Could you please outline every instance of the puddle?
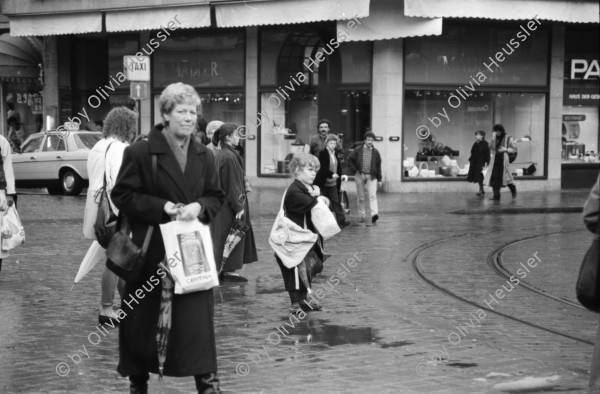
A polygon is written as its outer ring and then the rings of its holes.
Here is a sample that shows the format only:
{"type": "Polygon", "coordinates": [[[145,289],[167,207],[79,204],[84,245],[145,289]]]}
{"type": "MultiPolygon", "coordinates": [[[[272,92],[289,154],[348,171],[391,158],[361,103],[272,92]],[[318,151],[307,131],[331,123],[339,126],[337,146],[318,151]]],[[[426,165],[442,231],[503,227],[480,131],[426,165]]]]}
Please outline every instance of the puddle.
{"type": "Polygon", "coordinates": [[[308,342],[317,342],[325,343],[330,346],[353,344],[354,345],[370,343],[375,343],[380,338],[376,336],[377,331],[370,327],[350,327],[326,324],[311,324],[310,326],[306,325],[302,325],[298,326],[292,330],[289,330],[290,334],[306,336],[308,342]]]}
{"type": "Polygon", "coordinates": [[[389,348],[393,348],[405,346],[414,344],[413,342],[405,341],[395,341],[397,342],[386,343],[380,344],[380,347],[384,349],[389,348]]]}
{"type": "Polygon", "coordinates": [[[451,363],[445,364],[448,366],[460,368],[469,368],[477,366],[479,364],[471,363],[460,363],[454,362],[456,363],[451,363]]]}
{"type": "Polygon", "coordinates": [[[560,376],[556,375],[540,378],[528,376],[522,379],[501,383],[494,385],[493,388],[494,389],[510,393],[539,393],[551,391],[562,391],[559,384],[560,376]]]}

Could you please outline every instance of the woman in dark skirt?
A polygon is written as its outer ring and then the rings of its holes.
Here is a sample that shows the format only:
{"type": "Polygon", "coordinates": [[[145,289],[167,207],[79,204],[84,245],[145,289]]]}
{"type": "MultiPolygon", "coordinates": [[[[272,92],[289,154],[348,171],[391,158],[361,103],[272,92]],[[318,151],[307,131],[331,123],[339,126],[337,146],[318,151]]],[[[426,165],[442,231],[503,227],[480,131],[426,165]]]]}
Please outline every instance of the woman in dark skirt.
{"type": "MultiPolygon", "coordinates": [[[[317,234],[317,231],[312,223],[311,210],[317,203],[318,199],[323,199],[327,202],[325,197],[320,196],[320,189],[312,184],[320,165],[319,161],[315,156],[308,154],[302,154],[293,158],[289,165],[290,171],[296,179],[287,189],[283,205],[286,217],[303,228],[306,222],[306,228],[317,234]]],[[[286,290],[289,294],[291,302],[290,313],[296,313],[300,308],[304,311],[321,310],[321,306],[312,299],[307,301],[307,287],[297,276],[294,268],[287,268],[276,254],[275,257],[281,270],[286,290]]],[[[304,261],[322,265],[323,257],[321,236],[306,256],[304,261]]],[[[309,284],[311,280],[311,270],[307,269],[309,284]]]]}
{"type": "Polygon", "coordinates": [[[469,171],[467,177],[467,181],[473,183],[478,183],[480,188],[477,196],[481,197],[484,196],[483,182],[484,178],[482,171],[485,166],[490,162],[490,151],[488,143],[485,140],[485,131],[479,130],[475,132],[476,140],[472,147],[471,151],[469,171]]]}

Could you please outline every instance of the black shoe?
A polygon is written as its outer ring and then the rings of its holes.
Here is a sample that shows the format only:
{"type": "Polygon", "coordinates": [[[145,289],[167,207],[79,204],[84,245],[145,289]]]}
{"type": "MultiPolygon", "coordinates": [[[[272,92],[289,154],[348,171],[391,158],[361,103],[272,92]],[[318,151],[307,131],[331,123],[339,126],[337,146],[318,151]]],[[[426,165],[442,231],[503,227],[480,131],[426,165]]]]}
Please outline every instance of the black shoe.
{"type": "Polygon", "coordinates": [[[500,197],[498,196],[493,196],[489,198],[489,200],[493,200],[498,201],[500,200],[500,197]]]}
{"type": "Polygon", "coordinates": [[[117,318],[113,318],[109,316],[99,314],[98,317],[98,321],[100,326],[102,326],[115,327],[119,325],[119,321],[117,318]]]}
{"type": "Polygon", "coordinates": [[[306,299],[305,299],[300,302],[300,307],[303,311],[307,312],[314,311],[320,311],[324,308],[319,303],[315,302],[310,302],[306,299]]]}
{"type": "Polygon", "coordinates": [[[224,272],[222,281],[225,282],[248,282],[248,279],[238,274],[229,273],[225,273],[224,272]]]}
{"type": "Polygon", "coordinates": [[[375,214],[372,218],[372,222],[374,225],[377,221],[379,217],[378,214],[375,214]]]}
{"type": "Polygon", "coordinates": [[[482,197],[486,194],[485,193],[484,191],[481,191],[477,193],[476,196],[481,197],[482,197]]]}
{"type": "Polygon", "coordinates": [[[216,373],[209,373],[202,375],[197,375],[193,378],[195,378],[196,386],[198,393],[203,394],[217,394],[221,393],[219,380],[216,375],[216,373]]]}
{"type": "Polygon", "coordinates": [[[339,224],[340,229],[342,229],[350,225],[351,223],[351,222],[347,220],[345,221],[344,222],[339,224]]]}

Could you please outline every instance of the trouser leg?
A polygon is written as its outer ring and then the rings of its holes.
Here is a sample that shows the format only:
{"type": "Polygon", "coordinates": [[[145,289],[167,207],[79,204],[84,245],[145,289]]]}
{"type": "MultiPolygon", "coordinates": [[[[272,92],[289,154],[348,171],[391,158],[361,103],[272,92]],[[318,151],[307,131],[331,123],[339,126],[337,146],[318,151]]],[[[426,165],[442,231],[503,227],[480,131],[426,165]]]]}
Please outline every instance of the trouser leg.
{"type": "Polygon", "coordinates": [[[367,184],[371,214],[369,217],[371,217],[378,214],[378,204],[376,196],[377,190],[377,179],[373,177],[371,177],[367,184]]]}
{"type": "Polygon", "coordinates": [[[363,174],[357,173],[355,176],[355,181],[357,193],[357,201],[359,217],[361,218],[365,218],[365,206],[364,202],[365,186],[365,179],[363,174]]]}
{"type": "Polygon", "coordinates": [[[336,186],[331,187],[324,187],[324,194],[330,201],[330,209],[334,214],[336,218],[337,223],[340,225],[345,222],[345,215],[342,207],[339,201],[339,193],[336,186]]]}
{"type": "Polygon", "coordinates": [[[516,187],[513,183],[507,185],[510,190],[513,197],[515,197],[517,192],[516,187]]]}
{"type": "Polygon", "coordinates": [[[493,198],[496,199],[500,199],[500,188],[494,187],[493,190],[493,198]]]}

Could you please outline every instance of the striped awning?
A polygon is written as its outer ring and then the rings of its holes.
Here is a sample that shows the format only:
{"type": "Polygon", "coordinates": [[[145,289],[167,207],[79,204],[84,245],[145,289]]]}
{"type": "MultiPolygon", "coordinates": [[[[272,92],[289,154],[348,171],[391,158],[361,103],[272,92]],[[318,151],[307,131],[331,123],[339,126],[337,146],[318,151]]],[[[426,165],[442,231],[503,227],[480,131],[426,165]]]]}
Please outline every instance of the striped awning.
{"type": "Polygon", "coordinates": [[[197,4],[192,6],[166,7],[155,7],[151,9],[144,9],[113,11],[106,13],[106,28],[107,32],[133,31],[148,30],[159,30],[163,28],[168,29],[171,25],[174,29],[187,28],[197,28],[208,27],[211,25],[210,8],[209,4],[197,4]]]}
{"type": "Polygon", "coordinates": [[[436,35],[441,35],[442,31],[442,18],[407,17],[404,13],[404,7],[402,1],[394,0],[371,0],[369,14],[367,17],[358,19],[358,23],[350,24],[346,21],[337,21],[337,28],[338,32],[343,32],[347,38],[346,41],[372,41],[394,39],[405,37],[436,35]]]}
{"type": "Polygon", "coordinates": [[[345,0],[341,1],[321,0],[269,0],[254,2],[215,3],[215,10],[217,27],[235,27],[292,24],[326,21],[347,20],[356,17],[366,17],[369,13],[369,0],[345,0]]]}
{"type": "Polygon", "coordinates": [[[437,17],[450,18],[479,18],[499,20],[529,20],[534,19],[573,23],[600,23],[600,6],[598,0],[581,0],[577,1],[557,0],[455,0],[451,1],[443,0],[404,0],[405,16],[433,18],[437,17]]]}
{"type": "Polygon", "coordinates": [[[102,32],[102,14],[99,12],[88,12],[86,13],[73,13],[42,15],[10,16],[10,34],[13,36],[36,36],[59,35],[78,34],[98,32],[102,32]]]}

